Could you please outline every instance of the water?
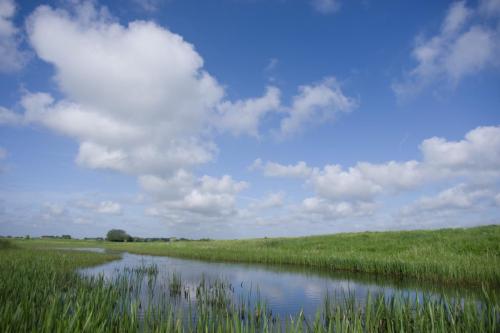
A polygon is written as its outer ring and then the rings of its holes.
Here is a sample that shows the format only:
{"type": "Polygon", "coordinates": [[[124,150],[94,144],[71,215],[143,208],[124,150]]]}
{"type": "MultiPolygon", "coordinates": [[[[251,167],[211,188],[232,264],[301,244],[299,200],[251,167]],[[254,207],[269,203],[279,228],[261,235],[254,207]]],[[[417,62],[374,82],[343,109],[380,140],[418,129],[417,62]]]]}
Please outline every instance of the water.
{"type": "Polygon", "coordinates": [[[80,247],[82,248],[75,247],[77,248],[55,248],[57,249],[66,250],[81,251],[85,251],[99,253],[106,253],[106,249],[102,248],[84,247],[80,247]]]}
{"type": "MultiPolygon", "coordinates": [[[[401,294],[413,299],[422,298],[424,294],[436,297],[447,295],[452,297],[478,294],[479,291],[431,285],[377,278],[369,275],[340,273],[293,266],[275,266],[251,264],[217,263],[157,256],[137,255],[123,252],[121,259],[98,266],[79,270],[85,276],[94,276],[103,275],[106,279],[111,280],[127,269],[131,269],[154,265],[158,268],[158,273],[154,281],[154,294],[153,301],[166,297],[171,297],[168,292],[169,281],[174,273],[180,275],[182,282],[182,295],[186,291],[190,296],[180,298],[185,306],[195,301],[196,288],[203,277],[208,281],[223,280],[229,288],[234,302],[245,298],[253,306],[258,299],[265,301],[268,309],[282,318],[298,314],[302,309],[306,315],[311,316],[315,314],[318,308],[322,306],[327,294],[334,297],[342,297],[353,294],[358,302],[364,302],[369,292],[373,295],[382,293],[387,296],[395,294],[401,294]]],[[[148,279],[145,274],[142,289],[147,290],[148,279]]],[[[148,297],[144,291],[143,299],[148,297]]],[[[90,251],[102,251],[97,248],[90,251]]],[[[178,296],[175,301],[180,301],[178,296]]]]}

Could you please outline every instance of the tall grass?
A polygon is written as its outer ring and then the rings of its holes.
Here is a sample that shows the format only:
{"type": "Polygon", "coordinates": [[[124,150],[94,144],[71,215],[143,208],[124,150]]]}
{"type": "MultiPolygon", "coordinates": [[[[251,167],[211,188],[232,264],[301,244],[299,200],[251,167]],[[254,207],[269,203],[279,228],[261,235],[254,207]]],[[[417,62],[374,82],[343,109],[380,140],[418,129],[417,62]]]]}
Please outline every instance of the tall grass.
{"type": "MultiPolygon", "coordinates": [[[[404,296],[369,295],[366,302],[360,303],[351,295],[325,298],[324,306],[311,318],[299,313],[286,318],[275,317],[262,301],[252,303],[233,299],[231,286],[220,279],[212,281],[202,279],[196,288],[194,301],[185,307],[156,291],[158,283],[152,283],[158,275],[158,267],[152,266],[122,270],[113,280],[105,280],[102,276],[97,278],[85,278],[75,272],[76,267],[92,265],[115,258],[109,255],[93,253],[43,251],[22,249],[0,249],[0,332],[250,332],[479,332],[497,332],[500,326],[500,305],[493,293],[484,290],[484,295],[480,300],[436,298],[426,297],[417,301],[404,296]]],[[[178,274],[174,283],[180,287],[184,284],[178,274]]]]}
{"type": "Polygon", "coordinates": [[[10,241],[6,239],[0,238],[0,250],[3,249],[15,248],[14,247],[14,246],[11,241],[10,241]]]}
{"type": "Polygon", "coordinates": [[[493,287],[500,287],[500,226],[493,225],[466,229],[447,229],[426,231],[376,232],[348,233],[322,236],[221,241],[154,243],[123,243],[71,241],[17,241],[21,245],[49,247],[60,246],[97,246],[140,254],[161,255],[216,261],[247,262],[273,264],[299,265],[324,269],[366,273],[391,276],[395,278],[409,278],[419,281],[464,285],[477,285],[487,284],[493,287]]]}

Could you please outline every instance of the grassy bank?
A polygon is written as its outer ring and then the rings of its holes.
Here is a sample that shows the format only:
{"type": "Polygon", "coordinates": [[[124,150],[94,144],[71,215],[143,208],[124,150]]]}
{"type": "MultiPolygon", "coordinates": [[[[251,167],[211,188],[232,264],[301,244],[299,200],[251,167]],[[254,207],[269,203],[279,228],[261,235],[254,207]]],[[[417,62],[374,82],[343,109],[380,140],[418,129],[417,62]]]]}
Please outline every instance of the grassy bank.
{"type": "MultiPolygon", "coordinates": [[[[84,278],[73,272],[76,267],[92,265],[113,259],[110,255],[72,251],[30,249],[20,247],[0,249],[0,332],[223,332],[445,332],[496,332],[500,324],[500,307],[497,300],[486,291],[478,306],[477,300],[466,299],[462,303],[449,300],[425,298],[417,303],[407,298],[398,296],[387,298],[382,295],[369,297],[365,304],[358,304],[349,296],[338,302],[326,297],[324,305],[313,318],[306,318],[302,313],[294,314],[287,318],[274,317],[264,303],[258,302],[252,306],[244,301],[234,301],[231,297],[231,289],[222,280],[210,281],[202,280],[196,288],[195,303],[188,309],[178,308],[179,302],[160,296],[164,290],[155,290],[158,268],[153,266],[121,271],[112,281],[107,282],[100,278],[84,278]]],[[[172,297],[183,297],[182,288],[184,283],[180,277],[174,277],[166,285],[172,297]]]]}
{"type": "Polygon", "coordinates": [[[494,287],[500,287],[500,226],[484,226],[473,228],[424,231],[378,232],[348,233],[310,237],[212,241],[189,241],[166,243],[116,243],[92,241],[35,240],[19,241],[15,244],[44,247],[80,246],[101,247],[141,254],[162,255],[216,261],[247,262],[260,263],[302,265],[332,270],[340,270],[393,276],[431,282],[476,285],[487,284],[494,287]]]}

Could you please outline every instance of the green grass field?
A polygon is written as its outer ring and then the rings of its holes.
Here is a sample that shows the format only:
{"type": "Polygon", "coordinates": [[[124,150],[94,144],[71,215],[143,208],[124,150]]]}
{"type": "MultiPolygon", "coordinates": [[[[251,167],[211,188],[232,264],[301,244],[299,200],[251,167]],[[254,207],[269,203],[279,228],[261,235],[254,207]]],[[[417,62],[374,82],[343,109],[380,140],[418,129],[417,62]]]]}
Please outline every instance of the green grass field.
{"type": "Polygon", "coordinates": [[[160,255],[216,261],[243,262],[300,265],[332,270],[339,270],[414,279],[420,281],[456,284],[500,286],[500,226],[494,225],[463,229],[447,229],[426,231],[376,232],[350,233],[310,237],[255,239],[247,240],[185,241],[166,243],[114,243],[102,241],[52,240],[37,240],[17,241],[16,244],[43,247],[101,247],[140,254],[160,255]]]}
{"type": "MultiPolygon", "coordinates": [[[[0,332],[191,332],[408,332],[497,332],[500,324],[500,304],[494,295],[485,290],[482,299],[467,299],[460,301],[426,298],[416,302],[403,296],[386,297],[382,295],[369,297],[365,304],[358,304],[348,296],[336,302],[327,297],[314,318],[306,318],[302,313],[294,314],[287,318],[274,317],[267,309],[265,303],[258,303],[252,307],[245,303],[231,301],[229,295],[230,289],[221,282],[201,282],[196,291],[196,304],[187,311],[176,307],[177,302],[171,302],[166,298],[160,298],[159,302],[143,304],[141,295],[155,295],[154,284],[148,283],[146,292],[142,294],[140,280],[153,281],[158,271],[154,266],[123,272],[110,282],[97,278],[84,278],[75,272],[76,268],[99,264],[117,258],[112,255],[86,252],[40,249],[48,244],[36,241],[24,242],[20,247],[1,240],[0,245],[0,332]]],[[[182,280],[168,283],[171,295],[183,284],[182,280]]]]}

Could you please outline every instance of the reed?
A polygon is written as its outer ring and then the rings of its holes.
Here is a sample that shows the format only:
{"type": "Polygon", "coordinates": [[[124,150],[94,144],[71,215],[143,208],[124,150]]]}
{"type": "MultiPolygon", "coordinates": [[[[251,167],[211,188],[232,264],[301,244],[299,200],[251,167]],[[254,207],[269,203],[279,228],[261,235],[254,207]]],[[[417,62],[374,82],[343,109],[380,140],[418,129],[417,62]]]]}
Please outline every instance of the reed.
{"type": "MultiPolygon", "coordinates": [[[[324,304],[313,317],[306,316],[301,312],[282,319],[271,314],[264,301],[257,301],[252,305],[247,301],[235,298],[232,286],[220,278],[212,281],[203,278],[196,288],[196,298],[186,307],[168,297],[162,297],[161,281],[156,281],[158,266],[145,266],[138,269],[124,269],[111,280],[100,277],[83,277],[74,270],[79,267],[94,265],[117,258],[111,255],[70,251],[15,249],[1,249],[0,257],[0,332],[7,332],[259,332],[471,332],[498,332],[500,325],[500,304],[494,293],[485,288],[481,299],[440,298],[430,297],[414,300],[402,295],[387,297],[383,295],[368,295],[366,302],[358,303],[353,295],[332,295],[325,298],[324,304]]],[[[176,285],[182,286],[181,276],[176,275],[176,285]]]]}
{"type": "Polygon", "coordinates": [[[214,261],[243,262],[295,265],[340,271],[361,272],[404,279],[409,278],[413,280],[432,283],[480,286],[484,283],[496,288],[500,288],[500,226],[494,225],[463,229],[422,230],[416,231],[344,233],[332,235],[290,238],[278,238],[239,240],[161,242],[155,243],[119,243],[88,241],[37,240],[15,241],[19,246],[38,247],[86,246],[99,247],[140,254],[161,255],[214,261]]]}
{"type": "Polygon", "coordinates": [[[11,241],[7,240],[9,239],[4,239],[0,238],[0,249],[4,249],[13,248],[14,246],[11,241]]]}

